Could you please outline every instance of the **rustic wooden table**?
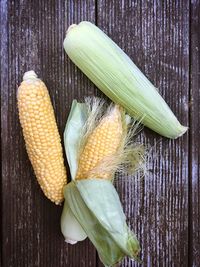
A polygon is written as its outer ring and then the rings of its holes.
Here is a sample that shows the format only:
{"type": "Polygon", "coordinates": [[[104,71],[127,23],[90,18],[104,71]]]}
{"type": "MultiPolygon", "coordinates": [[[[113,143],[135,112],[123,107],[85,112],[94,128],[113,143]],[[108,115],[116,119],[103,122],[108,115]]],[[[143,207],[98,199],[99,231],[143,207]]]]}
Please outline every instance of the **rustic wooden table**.
{"type": "MultiPolygon", "coordinates": [[[[200,93],[200,70],[199,65],[200,25],[199,18],[200,4],[199,0],[156,1],[130,0],[87,0],[83,1],[69,0],[38,0],[34,1],[22,0],[1,0],[1,108],[2,142],[1,225],[1,262],[3,267],[43,266],[50,267],[75,267],[102,266],[93,245],[87,240],[74,246],[65,244],[59,228],[59,223],[62,207],[57,207],[45,198],[37,183],[26,152],[18,117],[16,102],[16,92],[25,71],[32,69],[42,78],[48,87],[53,103],[60,132],[62,134],[73,98],[81,100],[88,95],[101,95],[100,91],[75,67],[66,55],[62,45],[67,27],[71,24],[86,20],[95,23],[109,35],[134,61],[154,84],[158,87],[160,92],[182,123],[189,126],[189,131],[182,137],[176,140],[168,140],[145,128],[138,137],[140,141],[152,146],[148,163],[146,176],[143,178],[133,177],[129,180],[119,175],[116,185],[130,226],[136,232],[142,247],[143,266],[200,266],[200,218],[199,137],[200,113],[199,109],[200,93]]],[[[120,266],[135,266],[138,265],[126,258],[120,266]]]]}

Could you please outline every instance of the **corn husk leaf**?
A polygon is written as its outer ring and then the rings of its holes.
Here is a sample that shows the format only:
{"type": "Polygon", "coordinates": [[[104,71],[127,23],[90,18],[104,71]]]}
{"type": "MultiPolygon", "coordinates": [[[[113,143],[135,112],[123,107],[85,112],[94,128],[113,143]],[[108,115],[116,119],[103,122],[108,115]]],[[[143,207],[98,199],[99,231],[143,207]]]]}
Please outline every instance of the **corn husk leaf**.
{"type": "Polygon", "coordinates": [[[67,201],[65,201],[61,217],[61,231],[63,234],[65,238],[65,241],[66,243],[75,244],[79,241],[80,241],[84,240],[87,236],[85,232],[75,217],[70,208],[67,201]]]}
{"type": "Polygon", "coordinates": [[[125,108],[128,113],[136,119],[143,118],[143,124],[160,134],[170,138],[176,138],[184,134],[187,129],[188,128],[181,125],[169,107],[153,85],[144,75],[125,53],[105,34],[96,26],[89,22],[84,21],[77,25],[71,25],[68,30],[64,43],[64,49],[72,61],[92,80],[95,85],[111,99],[125,108]]]}
{"type": "Polygon", "coordinates": [[[96,248],[100,258],[105,266],[112,266],[123,259],[126,255],[132,258],[138,259],[138,254],[140,250],[139,244],[134,234],[129,229],[126,223],[126,221],[118,195],[112,183],[107,180],[97,179],[88,179],[72,182],[65,187],[64,194],[66,200],[69,204],[71,210],[96,248]]]}
{"type": "Polygon", "coordinates": [[[68,119],[65,127],[64,136],[64,142],[65,150],[69,166],[72,179],[75,179],[75,177],[78,166],[79,142],[81,138],[82,134],[82,130],[84,126],[88,116],[88,110],[86,104],[82,103],[79,103],[75,100],[73,100],[72,105],[68,119]]]}
{"type": "MultiPolygon", "coordinates": [[[[82,133],[82,129],[88,117],[88,113],[86,105],[82,103],[78,103],[75,99],[72,103],[72,105],[68,119],[66,125],[64,133],[64,140],[65,150],[68,162],[70,169],[72,180],[76,178],[75,177],[78,165],[78,159],[79,141],[81,137],[82,133]]],[[[67,201],[65,201],[61,217],[61,231],[64,236],[67,243],[74,244],[85,239],[87,236],[83,229],[72,213],[67,201]]]]}

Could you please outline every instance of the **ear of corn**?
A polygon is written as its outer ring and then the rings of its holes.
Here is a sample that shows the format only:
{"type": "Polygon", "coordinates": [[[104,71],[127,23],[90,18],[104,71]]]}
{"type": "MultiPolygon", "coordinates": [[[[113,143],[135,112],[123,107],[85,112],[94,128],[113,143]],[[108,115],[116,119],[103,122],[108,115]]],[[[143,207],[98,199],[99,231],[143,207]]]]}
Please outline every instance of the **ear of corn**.
{"type": "Polygon", "coordinates": [[[77,172],[76,179],[86,179],[94,177],[98,178],[107,179],[112,179],[114,173],[108,172],[102,172],[100,168],[96,168],[101,164],[106,164],[101,161],[106,161],[110,157],[114,155],[121,145],[122,141],[123,133],[123,127],[122,122],[121,113],[118,106],[117,106],[111,110],[108,115],[103,118],[88,138],[87,142],[80,156],[79,163],[79,167],[77,172]]]}
{"type": "MultiPolygon", "coordinates": [[[[95,99],[87,105],[81,105],[74,100],[64,134],[66,154],[71,155],[70,162],[76,161],[76,164],[68,163],[72,169],[72,182],[65,186],[64,191],[66,207],[64,205],[61,221],[61,230],[67,242],[74,243],[83,239],[88,236],[96,248],[103,263],[108,266],[111,266],[119,261],[126,255],[136,259],[140,250],[139,244],[135,236],[129,229],[126,223],[126,219],[121,206],[119,199],[112,183],[114,174],[122,162],[130,163],[126,159],[130,152],[133,153],[134,149],[128,150],[127,128],[123,109],[116,105],[108,108],[104,116],[103,114],[104,106],[102,101],[95,99]],[[83,116],[81,116],[81,108],[83,111],[83,116]],[[81,234],[83,229],[85,236],[81,234]]],[[[135,157],[138,157],[135,152],[135,157]]]]}
{"type": "Polygon", "coordinates": [[[187,129],[188,128],[181,125],[169,107],[160,95],[157,90],[153,85],[143,74],[125,53],[107,36],[98,28],[94,25],[84,21],[77,25],[74,24],[69,27],[64,43],[64,47],[66,52],[72,61],[93,81],[95,85],[107,95],[110,99],[124,107],[129,114],[137,119],[142,119],[144,125],[164,136],[171,138],[176,138],[184,134],[187,129]]]}
{"type": "Polygon", "coordinates": [[[44,83],[38,78],[34,71],[29,71],[24,74],[23,81],[19,87],[17,96],[18,102],[19,115],[28,154],[38,181],[46,197],[57,204],[61,203],[63,199],[63,188],[67,181],[60,138],[56,122],[53,109],[48,91],[44,83]]]}

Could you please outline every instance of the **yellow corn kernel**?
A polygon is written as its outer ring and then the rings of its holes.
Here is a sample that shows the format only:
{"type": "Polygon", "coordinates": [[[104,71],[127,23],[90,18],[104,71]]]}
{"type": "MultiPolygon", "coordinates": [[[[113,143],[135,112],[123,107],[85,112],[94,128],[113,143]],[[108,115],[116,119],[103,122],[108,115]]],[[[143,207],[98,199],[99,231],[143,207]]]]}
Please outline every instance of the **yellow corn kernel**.
{"type": "Polygon", "coordinates": [[[61,203],[63,199],[63,187],[67,182],[66,171],[63,158],[61,142],[55,118],[53,108],[48,91],[44,83],[38,78],[34,71],[29,71],[24,74],[23,81],[19,87],[17,96],[18,102],[19,115],[28,154],[38,181],[46,197],[57,204],[61,203]]]}
{"type": "Polygon", "coordinates": [[[115,154],[119,147],[122,141],[123,132],[121,112],[119,106],[115,106],[100,122],[88,138],[85,146],[81,154],[79,160],[79,164],[76,179],[97,178],[108,179],[112,179],[113,172],[100,172],[96,173],[92,171],[103,161],[101,160],[106,160],[106,158],[111,156],[115,154]]]}

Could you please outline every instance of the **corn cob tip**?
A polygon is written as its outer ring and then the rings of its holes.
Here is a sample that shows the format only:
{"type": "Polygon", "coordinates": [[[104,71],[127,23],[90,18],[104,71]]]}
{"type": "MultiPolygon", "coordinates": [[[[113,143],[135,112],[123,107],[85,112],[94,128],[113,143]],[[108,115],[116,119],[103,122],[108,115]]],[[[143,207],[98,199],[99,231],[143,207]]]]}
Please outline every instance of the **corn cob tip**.
{"type": "Polygon", "coordinates": [[[36,73],[32,70],[25,72],[23,76],[23,81],[25,81],[31,79],[37,79],[38,77],[36,73]]]}
{"type": "Polygon", "coordinates": [[[65,242],[70,244],[73,245],[77,243],[79,241],[68,239],[66,237],[65,242]]]}

